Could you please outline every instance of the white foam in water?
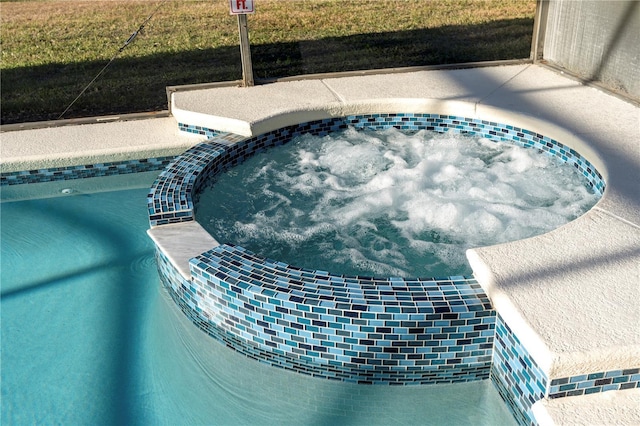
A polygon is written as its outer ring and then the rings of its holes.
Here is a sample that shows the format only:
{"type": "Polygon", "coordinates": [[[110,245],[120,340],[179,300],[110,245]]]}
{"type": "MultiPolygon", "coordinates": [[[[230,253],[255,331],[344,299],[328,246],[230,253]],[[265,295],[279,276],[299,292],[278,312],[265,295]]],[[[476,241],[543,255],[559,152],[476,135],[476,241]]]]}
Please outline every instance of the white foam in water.
{"type": "Polygon", "coordinates": [[[598,198],[571,166],[538,151],[475,137],[424,131],[409,135],[394,129],[374,132],[349,130],[321,138],[308,135],[254,157],[221,176],[202,194],[197,209],[197,219],[216,239],[240,245],[261,255],[306,268],[326,270],[339,274],[389,276],[439,276],[471,273],[464,254],[468,248],[516,240],[544,233],[578,217],[595,204],[598,198]]]}

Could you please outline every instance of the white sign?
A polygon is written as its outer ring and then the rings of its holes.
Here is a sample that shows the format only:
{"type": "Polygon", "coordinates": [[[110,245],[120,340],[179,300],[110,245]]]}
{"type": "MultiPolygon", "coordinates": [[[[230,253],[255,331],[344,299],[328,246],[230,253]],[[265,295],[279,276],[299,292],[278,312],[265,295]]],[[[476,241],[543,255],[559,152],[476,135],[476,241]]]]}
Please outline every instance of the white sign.
{"type": "Polygon", "coordinates": [[[230,0],[230,12],[232,15],[245,14],[251,14],[255,12],[254,5],[254,0],[230,0]]]}

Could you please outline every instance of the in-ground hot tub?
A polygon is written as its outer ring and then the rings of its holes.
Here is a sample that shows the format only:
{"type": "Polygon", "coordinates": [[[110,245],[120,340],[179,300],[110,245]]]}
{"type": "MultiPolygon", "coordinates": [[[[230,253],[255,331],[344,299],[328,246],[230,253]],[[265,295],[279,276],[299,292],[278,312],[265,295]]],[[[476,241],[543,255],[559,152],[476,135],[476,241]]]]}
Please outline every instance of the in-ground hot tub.
{"type": "Polygon", "coordinates": [[[460,132],[540,150],[574,165],[597,194],[604,191],[604,182],[599,172],[576,151],[548,137],[527,129],[480,119],[425,113],[385,113],[333,117],[283,127],[253,138],[183,125],[183,130],[198,132],[213,137],[184,153],[162,172],[151,189],[148,200],[151,229],[149,233],[156,243],[158,264],[162,281],[184,313],[205,332],[251,358],[304,374],[361,383],[416,384],[461,382],[488,378],[491,372],[496,322],[496,313],[486,295],[472,276],[416,279],[343,276],[324,271],[305,269],[259,256],[233,244],[219,244],[194,220],[194,201],[206,180],[264,149],[288,142],[293,136],[305,133],[323,135],[348,127],[372,129],[396,128],[409,131],[425,129],[440,132],[460,132]]]}

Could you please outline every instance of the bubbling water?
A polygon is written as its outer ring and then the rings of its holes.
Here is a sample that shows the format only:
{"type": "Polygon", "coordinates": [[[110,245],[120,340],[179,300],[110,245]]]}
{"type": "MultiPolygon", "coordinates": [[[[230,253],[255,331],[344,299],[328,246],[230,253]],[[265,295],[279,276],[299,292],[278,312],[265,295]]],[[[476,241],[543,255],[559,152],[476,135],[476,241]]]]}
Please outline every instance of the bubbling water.
{"type": "Polygon", "coordinates": [[[415,277],[461,275],[471,274],[464,252],[469,248],[517,240],[548,232],[580,216],[597,202],[598,197],[571,165],[536,151],[477,137],[425,131],[409,134],[393,129],[381,131],[361,131],[350,129],[323,137],[303,135],[282,146],[257,155],[219,176],[202,193],[196,208],[196,218],[216,239],[240,245],[260,255],[305,268],[328,271],[335,274],[415,277]]]}

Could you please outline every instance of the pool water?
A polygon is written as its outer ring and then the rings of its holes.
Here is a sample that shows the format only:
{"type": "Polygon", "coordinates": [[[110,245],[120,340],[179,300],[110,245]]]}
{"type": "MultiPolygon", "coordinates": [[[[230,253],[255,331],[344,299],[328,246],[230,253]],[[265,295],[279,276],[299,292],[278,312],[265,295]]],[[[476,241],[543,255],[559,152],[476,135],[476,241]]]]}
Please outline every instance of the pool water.
{"type": "Polygon", "coordinates": [[[508,143],[498,143],[476,136],[428,131],[406,133],[393,128],[378,131],[349,129],[320,137],[308,134],[254,156],[217,177],[200,193],[196,208],[196,219],[218,241],[236,244],[262,256],[307,269],[328,271],[337,275],[432,277],[473,274],[465,256],[466,249],[524,239],[547,232],[575,219],[590,209],[599,198],[572,166],[552,156],[508,143]]]}
{"type": "Polygon", "coordinates": [[[1,374],[1,424],[151,424],[155,425],[332,424],[468,424],[479,425],[516,424],[490,381],[445,385],[390,387],[360,385],[317,379],[267,366],[236,353],[208,337],[186,319],[162,288],[156,270],[153,244],[147,236],[148,220],[146,196],[151,179],[143,187],[95,193],[71,188],[70,194],[51,197],[1,203],[1,374]]]}

